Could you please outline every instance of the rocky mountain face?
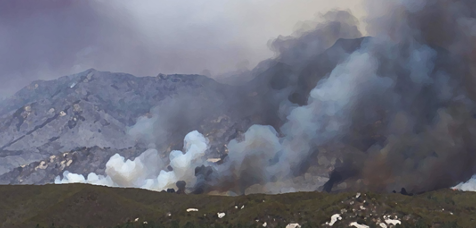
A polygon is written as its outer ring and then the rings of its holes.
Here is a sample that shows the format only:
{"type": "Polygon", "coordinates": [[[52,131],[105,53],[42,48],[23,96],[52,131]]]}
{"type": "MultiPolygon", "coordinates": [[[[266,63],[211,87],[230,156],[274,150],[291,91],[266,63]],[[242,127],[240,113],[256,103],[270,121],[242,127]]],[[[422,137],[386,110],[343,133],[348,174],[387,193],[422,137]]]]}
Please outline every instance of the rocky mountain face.
{"type": "MultiPolygon", "coordinates": [[[[156,77],[136,77],[128,74],[103,72],[92,69],[84,72],[50,81],[36,81],[1,103],[0,114],[0,174],[4,174],[1,178],[1,183],[25,183],[31,184],[51,182],[65,168],[81,173],[87,173],[92,171],[101,172],[101,168],[112,154],[118,153],[127,158],[139,154],[146,147],[127,133],[129,127],[135,124],[139,117],[150,118],[151,108],[165,106],[169,109],[171,102],[166,101],[184,97],[195,100],[197,104],[209,99],[211,103],[222,104],[227,97],[227,87],[201,75],[160,75],[156,77]],[[24,182],[19,176],[23,169],[24,182]]],[[[244,131],[251,123],[249,119],[236,117],[232,114],[228,115],[224,112],[209,116],[186,127],[195,127],[211,137],[211,156],[217,156],[223,152],[226,142],[236,135],[236,131],[244,131]]],[[[181,149],[183,142],[183,137],[188,129],[179,129],[178,132],[170,132],[165,139],[170,143],[161,148],[164,153],[173,149],[181,149]]],[[[173,107],[178,110],[188,107],[173,107]]]]}

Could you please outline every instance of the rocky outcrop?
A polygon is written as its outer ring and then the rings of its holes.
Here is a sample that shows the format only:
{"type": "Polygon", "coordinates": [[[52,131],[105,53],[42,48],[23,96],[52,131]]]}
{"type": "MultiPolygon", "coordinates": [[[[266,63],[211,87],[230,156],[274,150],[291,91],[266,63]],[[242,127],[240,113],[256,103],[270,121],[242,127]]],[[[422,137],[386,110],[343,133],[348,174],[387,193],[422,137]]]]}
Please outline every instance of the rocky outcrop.
{"type": "Polygon", "coordinates": [[[110,157],[117,153],[121,154],[127,159],[131,159],[143,152],[143,149],[134,147],[124,149],[104,148],[95,146],[90,148],[79,148],[69,151],[65,151],[58,154],[49,156],[48,158],[15,168],[9,172],[0,175],[0,184],[44,184],[51,183],[58,176],[62,176],[64,171],[68,171],[74,173],[80,173],[86,176],[90,173],[94,172],[101,175],[105,175],[105,166],[110,157]]]}
{"type": "MultiPolygon", "coordinates": [[[[84,72],[50,81],[36,81],[1,103],[0,108],[0,174],[12,171],[2,177],[2,183],[44,183],[51,182],[53,177],[63,170],[60,160],[44,169],[30,169],[42,162],[47,163],[52,156],[61,157],[70,150],[82,158],[74,162],[78,168],[68,167],[68,170],[84,174],[93,170],[100,171],[110,156],[117,152],[126,157],[133,155],[127,148],[146,148],[127,134],[128,127],[134,125],[139,117],[151,115],[151,109],[165,104],[165,100],[173,100],[182,96],[197,101],[209,100],[220,105],[230,91],[226,86],[200,75],[159,75],[155,77],[136,77],[132,75],[120,73],[102,72],[91,69],[84,72]]],[[[216,115],[208,115],[203,119],[192,123],[188,123],[188,127],[198,129],[211,138],[211,156],[218,156],[226,150],[226,142],[248,128],[251,123],[248,119],[225,112],[216,112],[216,115]]],[[[173,149],[181,149],[187,128],[182,132],[171,132],[167,137],[167,144],[160,148],[164,153],[173,149]]]]}

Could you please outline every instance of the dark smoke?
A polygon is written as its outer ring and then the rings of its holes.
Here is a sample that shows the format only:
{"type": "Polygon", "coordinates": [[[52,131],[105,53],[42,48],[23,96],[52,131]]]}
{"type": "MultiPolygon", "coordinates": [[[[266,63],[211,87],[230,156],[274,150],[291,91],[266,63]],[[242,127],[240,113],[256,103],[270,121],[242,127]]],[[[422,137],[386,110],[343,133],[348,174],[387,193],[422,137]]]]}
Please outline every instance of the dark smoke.
{"type": "MultiPolygon", "coordinates": [[[[249,73],[253,76],[253,80],[229,92],[233,94],[224,106],[244,115],[261,115],[260,124],[251,126],[241,139],[232,140],[228,145],[228,153],[221,165],[195,164],[195,193],[232,191],[242,195],[248,187],[260,185],[261,191],[274,193],[322,188],[330,192],[337,183],[346,182],[347,190],[367,190],[386,192],[403,188],[407,194],[451,187],[468,180],[476,173],[476,122],[475,89],[476,2],[467,0],[367,0],[366,4],[369,16],[366,21],[369,36],[364,38],[358,28],[358,20],[348,11],[333,11],[323,16],[325,21],[309,31],[304,32],[297,37],[280,37],[270,45],[278,54],[276,58],[265,61],[249,73]],[[293,182],[293,178],[301,176],[318,163],[317,157],[325,153],[343,157],[341,161],[335,163],[328,182],[323,187],[293,182]]],[[[170,123],[180,122],[180,119],[171,118],[170,123]]]]}

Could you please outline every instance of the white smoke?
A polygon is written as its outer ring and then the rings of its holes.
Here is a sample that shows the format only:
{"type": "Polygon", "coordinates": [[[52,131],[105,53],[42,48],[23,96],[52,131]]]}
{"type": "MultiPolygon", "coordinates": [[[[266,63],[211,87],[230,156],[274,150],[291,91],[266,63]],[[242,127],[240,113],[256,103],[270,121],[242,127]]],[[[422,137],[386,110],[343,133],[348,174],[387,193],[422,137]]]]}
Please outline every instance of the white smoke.
{"type": "Polygon", "coordinates": [[[308,105],[299,107],[293,110],[287,118],[288,122],[283,125],[282,130],[286,135],[282,144],[286,152],[282,160],[289,164],[280,164],[287,166],[294,166],[298,165],[299,159],[306,158],[311,151],[311,146],[319,145],[346,131],[351,123],[350,114],[357,100],[368,91],[384,91],[392,86],[392,80],[387,78],[378,77],[375,72],[378,65],[375,58],[364,50],[354,52],[349,56],[345,62],[339,65],[333,70],[328,78],[323,80],[311,91],[308,105]],[[312,141],[313,145],[308,144],[312,141]]]}
{"type": "Polygon", "coordinates": [[[471,179],[466,182],[458,184],[457,186],[453,187],[453,189],[455,189],[463,191],[472,191],[476,192],[476,175],[474,175],[471,179]]]}
{"type": "Polygon", "coordinates": [[[201,134],[197,131],[192,131],[185,136],[184,143],[184,152],[180,151],[172,151],[169,156],[170,164],[173,170],[169,171],[164,170],[166,164],[156,149],[148,149],[139,156],[132,160],[126,159],[122,156],[118,154],[113,155],[106,164],[106,176],[98,175],[94,173],[90,173],[87,178],[80,174],[71,173],[66,170],[63,174],[63,178],[58,176],[55,180],[55,184],[73,183],[85,183],[115,187],[133,187],[159,191],[169,188],[175,188],[175,183],[180,180],[184,180],[188,183],[194,183],[195,179],[194,173],[195,167],[202,165],[204,161],[203,158],[208,147],[208,140],[201,134]]]}

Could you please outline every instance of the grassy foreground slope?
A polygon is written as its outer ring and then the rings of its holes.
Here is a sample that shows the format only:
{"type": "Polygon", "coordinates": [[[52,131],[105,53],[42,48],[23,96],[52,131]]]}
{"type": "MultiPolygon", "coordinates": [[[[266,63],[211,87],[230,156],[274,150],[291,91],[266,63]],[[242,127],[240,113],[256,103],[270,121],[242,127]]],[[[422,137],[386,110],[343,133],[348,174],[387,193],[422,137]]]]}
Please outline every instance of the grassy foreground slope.
{"type": "Polygon", "coordinates": [[[50,227],[53,222],[55,227],[117,227],[160,227],[185,227],[229,227],[240,224],[244,227],[283,227],[290,223],[298,223],[304,227],[327,227],[326,222],[331,222],[331,215],[338,214],[343,218],[337,221],[332,227],[349,227],[350,223],[355,222],[377,228],[389,216],[401,222],[401,227],[476,227],[476,193],[445,190],[430,192],[416,196],[405,196],[400,194],[346,193],[331,194],[314,192],[308,193],[295,193],[276,195],[251,195],[235,197],[200,195],[181,195],[170,193],[162,193],[138,189],[113,188],[80,184],[70,184],[68,185],[16,185],[0,186],[0,226],[9,228],[22,227],[50,227]],[[190,208],[195,208],[199,211],[186,212],[190,208]],[[217,213],[225,213],[221,219],[217,213]]]}

